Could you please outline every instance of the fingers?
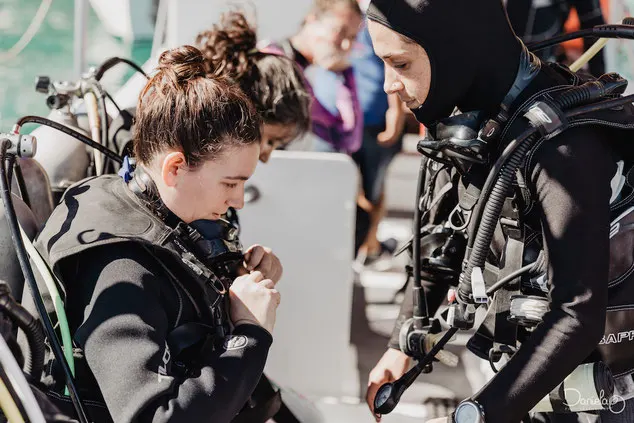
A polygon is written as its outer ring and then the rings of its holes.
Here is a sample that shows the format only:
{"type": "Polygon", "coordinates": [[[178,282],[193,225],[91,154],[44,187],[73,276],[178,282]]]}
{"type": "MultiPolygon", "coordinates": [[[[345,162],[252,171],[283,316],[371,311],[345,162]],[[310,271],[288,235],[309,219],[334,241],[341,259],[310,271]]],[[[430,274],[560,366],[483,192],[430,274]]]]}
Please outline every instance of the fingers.
{"type": "MultiPolygon", "coordinates": [[[[258,270],[260,271],[269,278],[271,278],[272,274],[274,260],[271,253],[263,253],[258,262],[254,263],[256,259],[252,259],[253,270],[258,270]]],[[[261,251],[264,249],[259,249],[256,251],[261,251]]]]}
{"type": "Polygon", "coordinates": [[[257,283],[261,282],[264,278],[264,276],[262,272],[258,271],[254,271],[248,275],[248,278],[257,283]]]}
{"type": "Polygon", "coordinates": [[[245,254],[245,260],[247,269],[251,270],[255,270],[260,264],[265,257],[266,253],[265,248],[259,245],[255,245],[250,247],[245,254]]]}
{"type": "Polygon", "coordinates": [[[260,281],[258,284],[263,287],[269,290],[269,295],[270,293],[271,297],[276,305],[277,306],[280,304],[281,300],[281,294],[275,288],[276,282],[273,282],[275,281],[268,279],[267,279],[260,281]]]}
{"type": "Polygon", "coordinates": [[[258,245],[254,245],[247,250],[247,251],[244,255],[246,268],[251,271],[260,271],[267,279],[271,279],[276,282],[280,280],[283,272],[283,268],[279,259],[272,251],[270,248],[265,247],[258,245]]]}
{"type": "Polygon", "coordinates": [[[374,412],[374,401],[377,393],[381,385],[377,383],[371,382],[368,387],[366,395],[366,401],[369,407],[370,411],[375,419],[376,422],[379,422],[382,417],[374,412]]]}
{"type": "Polygon", "coordinates": [[[259,282],[260,285],[269,289],[274,289],[276,284],[273,280],[269,279],[265,279],[259,282]]]}
{"type": "Polygon", "coordinates": [[[274,270],[273,270],[271,275],[270,278],[277,283],[278,282],[279,282],[282,277],[283,273],[283,268],[281,264],[278,259],[278,263],[277,266],[273,266],[274,270]]]}

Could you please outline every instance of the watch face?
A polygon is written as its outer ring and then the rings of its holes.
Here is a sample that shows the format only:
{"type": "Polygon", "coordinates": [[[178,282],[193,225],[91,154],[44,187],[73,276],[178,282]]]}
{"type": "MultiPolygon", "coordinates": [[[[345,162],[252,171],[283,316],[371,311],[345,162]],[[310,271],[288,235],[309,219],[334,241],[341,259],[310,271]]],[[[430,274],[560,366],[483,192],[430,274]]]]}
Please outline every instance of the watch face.
{"type": "Polygon", "coordinates": [[[380,407],[388,401],[392,393],[393,385],[390,383],[389,383],[382,385],[378,392],[374,402],[375,402],[375,408],[379,408],[380,407]]]}
{"type": "Polygon", "coordinates": [[[477,405],[469,402],[464,403],[460,404],[456,411],[455,418],[456,423],[481,423],[481,413],[477,405]]]}

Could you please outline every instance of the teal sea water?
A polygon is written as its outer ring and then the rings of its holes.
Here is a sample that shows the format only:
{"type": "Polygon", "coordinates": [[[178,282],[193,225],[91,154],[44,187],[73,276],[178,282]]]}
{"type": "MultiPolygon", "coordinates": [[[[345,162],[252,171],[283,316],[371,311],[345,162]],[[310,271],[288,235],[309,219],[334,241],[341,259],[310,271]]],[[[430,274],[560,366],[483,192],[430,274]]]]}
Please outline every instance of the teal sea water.
{"type": "MultiPolygon", "coordinates": [[[[7,58],[5,52],[15,44],[26,30],[41,4],[41,0],[0,0],[0,131],[8,131],[19,117],[29,114],[45,116],[50,112],[45,103],[45,95],[36,92],[34,82],[37,75],[47,75],[53,80],[68,80],[73,78],[74,0],[54,0],[41,27],[29,45],[16,58],[7,58]]],[[[89,13],[86,56],[87,66],[96,66],[109,57],[116,56],[128,58],[141,65],[150,57],[151,41],[125,42],[107,33],[93,10],[89,6],[89,13]]],[[[106,74],[102,80],[104,87],[113,94],[133,73],[126,65],[118,65],[106,74]]],[[[26,133],[35,127],[25,127],[26,133]]]]}

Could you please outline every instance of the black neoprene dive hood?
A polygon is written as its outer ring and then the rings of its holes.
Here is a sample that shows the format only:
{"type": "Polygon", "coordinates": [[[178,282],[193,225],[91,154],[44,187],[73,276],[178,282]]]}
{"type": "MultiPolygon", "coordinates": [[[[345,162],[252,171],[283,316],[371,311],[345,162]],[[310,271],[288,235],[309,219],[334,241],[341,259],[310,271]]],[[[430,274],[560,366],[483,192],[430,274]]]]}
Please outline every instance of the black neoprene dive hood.
{"type": "Polygon", "coordinates": [[[367,12],[368,19],[379,23],[411,39],[426,50],[431,66],[431,84],[428,97],[420,107],[412,110],[418,121],[427,126],[450,115],[456,106],[463,112],[479,110],[489,113],[495,112],[510,88],[517,73],[522,45],[512,30],[501,0],[372,0],[367,12]]]}

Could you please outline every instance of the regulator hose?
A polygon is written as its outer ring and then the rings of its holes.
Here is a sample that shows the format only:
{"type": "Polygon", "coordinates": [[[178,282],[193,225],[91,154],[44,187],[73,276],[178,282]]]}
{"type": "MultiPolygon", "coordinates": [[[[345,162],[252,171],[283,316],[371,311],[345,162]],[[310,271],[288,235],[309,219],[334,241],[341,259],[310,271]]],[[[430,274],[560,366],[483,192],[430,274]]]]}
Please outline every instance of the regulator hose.
{"type": "Polygon", "coordinates": [[[533,52],[559,44],[563,42],[579,38],[593,37],[604,38],[613,38],[634,39],[634,28],[632,19],[626,19],[622,22],[625,24],[617,24],[599,25],[592,28],[585,29],[566,34],[559,35],[550,39],[539,42],[531,43],[527,45],[528,49],[533,52]]]}
{"type": "Polygon", "coordinates": [[[27,338],[30,350],[29,359],[25,366],[25,372],[34,380],[39,381],[44,367],[45,349],[45,338],[42,330],[41,323],[19,304],[15,300],[11,295],[8,285],[3,282],[0,285],[0,310],[5,312],[18,326],[25,334],[27,338]]]}
{"type": "Polygon", "coordinates": [[[141,74],[148,79],[150,78],[146,73],[140,66],[128,59],[123,58],[119,57],[111,57],[102,63],[96,71],[95,74],[95,78],[99,81],[108,70],[120,63],[124,63],[131,67],[136,71],[141,74]]]}
{"type": "Polygon", "coordinates": [[[110,159],[120,164],[123,164],[123,158],[115,152],[100,144],[94,141],[90,138],[64,125],[46,118],[35,116],[25,116],[18,120],[14,128],[14,132],[17,132],[22,125],[26,123],[35,123],[51,127],[71,136],[102,153],[110,159]]]}

